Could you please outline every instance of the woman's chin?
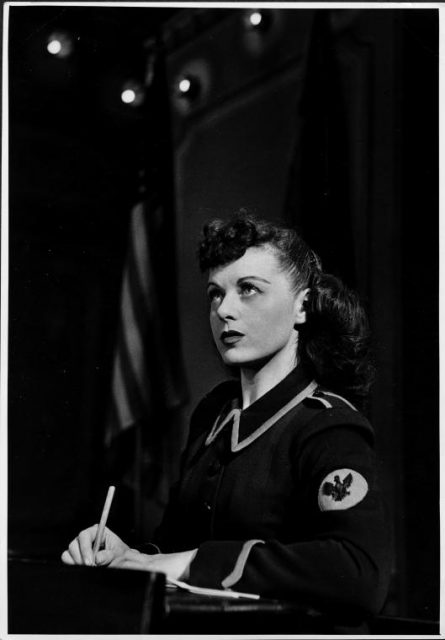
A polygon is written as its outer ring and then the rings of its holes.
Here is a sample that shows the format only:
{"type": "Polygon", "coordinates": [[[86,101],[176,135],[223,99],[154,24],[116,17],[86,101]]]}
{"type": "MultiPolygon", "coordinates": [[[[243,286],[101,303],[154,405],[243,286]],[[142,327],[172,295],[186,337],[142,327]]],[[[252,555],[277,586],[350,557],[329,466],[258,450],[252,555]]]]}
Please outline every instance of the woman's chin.
{"type": "Polygon", "coordinates": [[[243,366],[247,363],[247,359],[240,354],[235,351],[230,349],[221,354],[222,359],[224,364],[228,366],[243,366]]]}
{"type": "Polygon", "coordinates": [[[223,363],[227,366],[242,366],[242,357],[241,359],[235,355],[230,354],[229,356],[227,353],[222,355],[222,359],[223,363]]]}
{"type": "Polygon", "coordinates": [[[264,365],[264,360],[255,359],[249,358],[238,353],[233,353],[227,352],[224,354],[222,354],[222,359],[225,366],[232,367],[237,367],[245,369],[259,369],[264,365]]]}

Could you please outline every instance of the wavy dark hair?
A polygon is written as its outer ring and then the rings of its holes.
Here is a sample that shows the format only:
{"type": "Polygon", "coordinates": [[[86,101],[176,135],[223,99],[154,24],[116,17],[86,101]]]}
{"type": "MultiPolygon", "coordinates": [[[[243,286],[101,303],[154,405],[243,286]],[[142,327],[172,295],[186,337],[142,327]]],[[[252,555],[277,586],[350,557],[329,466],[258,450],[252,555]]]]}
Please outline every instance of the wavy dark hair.
{"type": "Polygon", "coordinates": [[[321,385],[343,395],[357,404],[361,404],[368,392],[374,376],[374,368],[371,361],[370,344],[370,334],[367,316],[357,294],[346,286],[338,277],[323,272],[320,259],[295,230],[257,218],[243,211],[227,220],[216,219],[204,225],[198,248],[199,267],[203,272],[232,262],[242,257],[249,247],[267,246],[275,251],[282,269],[288,273],[292,281],[295,292],[308,288],[310,289],[306,306],[306,323],[299,327],[298,356],[308,370],[321,385]]]}

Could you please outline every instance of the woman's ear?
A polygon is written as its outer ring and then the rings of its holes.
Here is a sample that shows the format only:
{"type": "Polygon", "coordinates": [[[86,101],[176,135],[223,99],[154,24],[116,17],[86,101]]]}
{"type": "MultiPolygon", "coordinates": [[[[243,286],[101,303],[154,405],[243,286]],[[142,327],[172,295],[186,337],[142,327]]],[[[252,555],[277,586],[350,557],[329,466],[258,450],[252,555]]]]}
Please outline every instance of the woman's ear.
{"type": "Polygon", "coordinates": [[[306,320],[306,311],[305,304],[308,299],[310,290],[311,289],[307,288],[300,291],[297,295],[295,299],[294,307],[294,311],[295,325],[305,324],[306,320]]]}

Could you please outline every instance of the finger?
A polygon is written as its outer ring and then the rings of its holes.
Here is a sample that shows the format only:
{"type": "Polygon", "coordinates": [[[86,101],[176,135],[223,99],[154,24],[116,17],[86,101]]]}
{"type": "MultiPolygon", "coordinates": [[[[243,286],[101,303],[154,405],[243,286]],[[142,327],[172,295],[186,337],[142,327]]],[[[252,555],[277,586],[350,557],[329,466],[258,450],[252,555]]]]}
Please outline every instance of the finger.
{"type": "Polygon", "coordinates": [[[125,559],[123,555],[118,555],[120,556],[115,556],[109,564],[108,566],[112,568],[122,568],[122,566],[125,561],[125,559]]]}
{"type": "Polygon", "coordinates": [[[78,541],[83,561],[86,565],[92,566],[94,565],[93,552],[93,542],[95,538],[97,531],[97,525],[96,525],[80,532],[78,536],[78,541]]]}
{"type": "Polygon", "coordinates": [[[75,563],[68,550],[66,550],[62,553],[61,558],[61,559],[65,564],[74,565],[75,563]]]}
{"type": "Polygon", "coordinates": [[[84,564],[83,561],[78,542],[77,538],[76,538],[69,544],[68,549],[70,555],[73,560],[74,564],[84,564]]]}
{"type": "Polygon", "coordinates": [[[96,565],[100,566],[104,566],[108,565],[114,560],[115,556],[114,552],[111,550],[102,550],[102,551],[97,552],[95,561],[96,565]]]}
{"type": "Polygon", "coordinates": [[[103,538],[104,544],[107,549],[107,547],[111,547],[117,542],[115,541],[120,541],[119,537],[114,533],[107,527],[104,528],[103,538]]]}

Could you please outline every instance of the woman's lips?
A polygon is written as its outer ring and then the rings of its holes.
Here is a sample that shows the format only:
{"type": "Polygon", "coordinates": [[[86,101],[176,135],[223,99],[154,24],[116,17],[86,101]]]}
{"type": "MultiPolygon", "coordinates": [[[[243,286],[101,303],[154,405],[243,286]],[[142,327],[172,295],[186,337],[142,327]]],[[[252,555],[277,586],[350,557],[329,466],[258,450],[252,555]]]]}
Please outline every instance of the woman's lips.
{"type": "Polygon", "coordinates": [[[236,331],[230,330],[232,331],[226,331],[222,332],[220,336],[220,340],[226,345],[231,345],[235,344],[241,340],[243,338],[244,334],[241,333],[236,331]]]}

